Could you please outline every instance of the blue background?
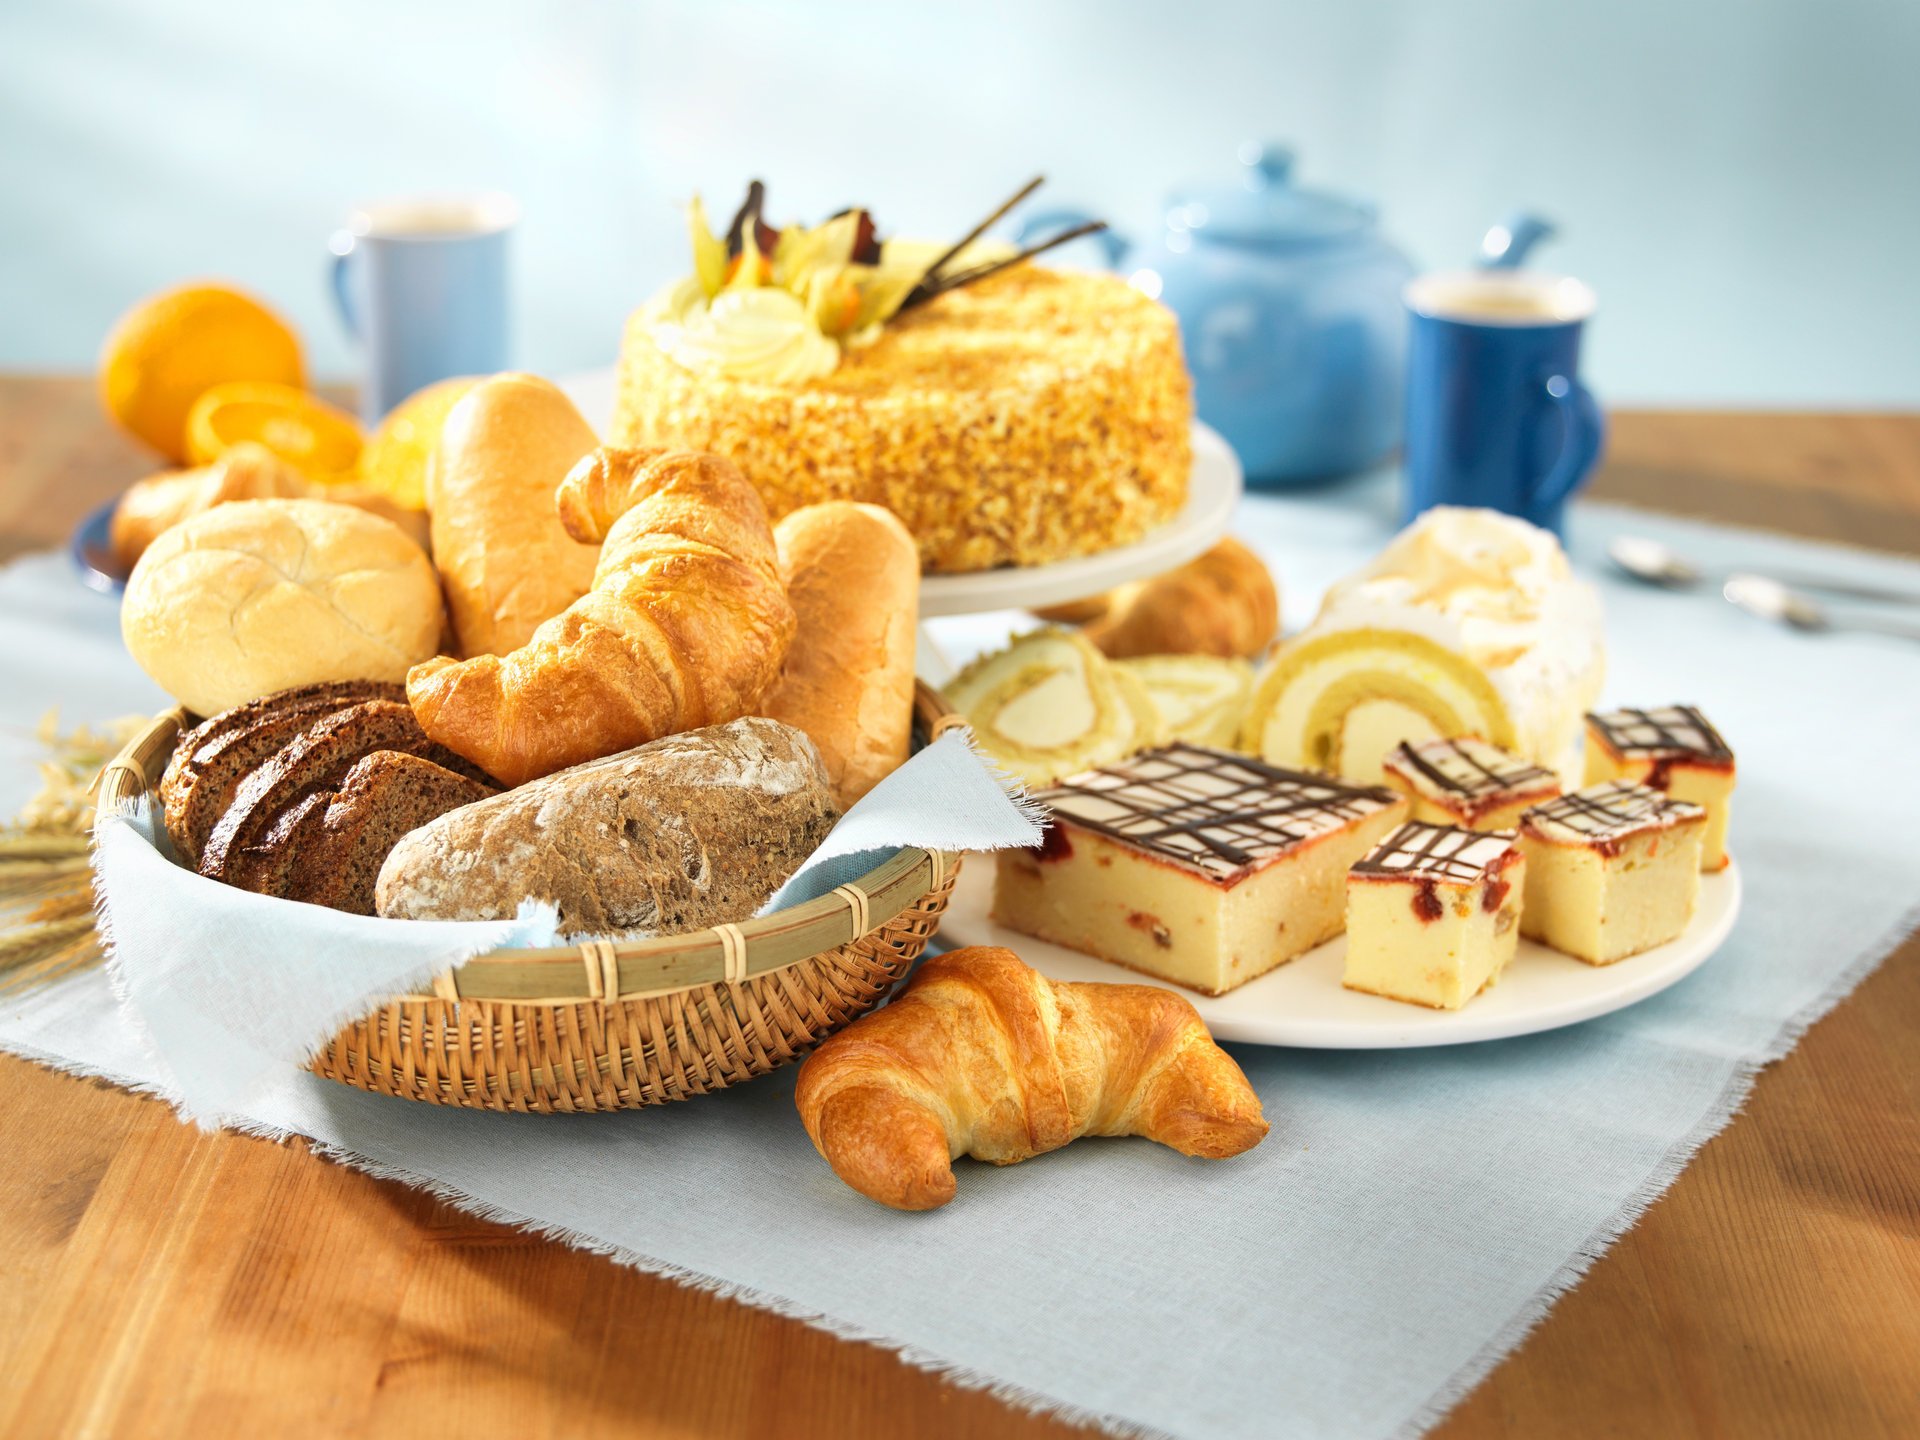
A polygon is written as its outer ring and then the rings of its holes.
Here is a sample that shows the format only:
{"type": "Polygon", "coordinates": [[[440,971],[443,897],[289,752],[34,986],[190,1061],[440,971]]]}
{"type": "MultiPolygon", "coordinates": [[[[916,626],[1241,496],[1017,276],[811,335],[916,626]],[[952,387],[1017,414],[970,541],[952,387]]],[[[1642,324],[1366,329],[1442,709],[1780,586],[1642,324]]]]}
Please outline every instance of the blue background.
{"type": "Polygon", "coordinates": [[[114,315],[141,293],[195,275],[225,275],[263,292],[300,323],[320,373],[345,374],[352,361],[321,284],[326,237],[355,199],[426,189],[506,188],[527,207],[516,258],[518,360],[551,371],[606,363],[625,311],[687,260],[675,203],[698,188],[723,212],[754,173],[771,181],[775,217],[816,218],[852,199],[871,203],[894,230],[954,234],[1036,169],[1049,172],[1053,199],[1088,203],[1134,230],[1155,223],[1161,195],[1184,179],[1227,176],[1243,137],[1292,141],[1306,177],[1378,199],[1389,230],[1423,267],[1463,261],[1488,223],[1521,204],[1559,219],[1566,237],[1540,259],[1588,279],[1602,296],[1587,370],[1605,400],[1620,402],[1907,406],[1920,402],[1920,289],[1912,247],[1920,228],[1920,4],[1860,0],[1629,0],[1580,6],[1512,0],[1355,0],[1334,4],[555,4],[366,0],[291,7],[225,0],[9,0],[0,7],[0,366],[84,368],[114,315]]]}

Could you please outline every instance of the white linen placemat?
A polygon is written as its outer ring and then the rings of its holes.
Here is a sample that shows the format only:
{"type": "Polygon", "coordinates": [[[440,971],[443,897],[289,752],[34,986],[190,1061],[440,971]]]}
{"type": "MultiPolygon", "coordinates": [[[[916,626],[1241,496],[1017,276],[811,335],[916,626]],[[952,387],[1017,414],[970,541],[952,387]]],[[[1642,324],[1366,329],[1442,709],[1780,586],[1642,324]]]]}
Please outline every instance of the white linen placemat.
{"type": "MultiPolygon", "coordinates": [[[[1301,1052],[1235,1047],[1275,1126],[1266,1143],[1232,1162],[1194,1162],[1143,1141],[1088,1141],[1009,1169],[962,1163],[958,1199],[930,1215],[895,1215],[854,1196],[814,1154],[791,1108],[792,1070],[695,1102],[612,1116],[499,1116],[410,1105],[300,1076],[274,1088],[248,1111],[248,1129],[308,1134],[341,1159],[433,1189],[463,1205],[889,1348],[1007,1398],[1126,1431],[1201,1437],[1377,1437],[1418,1434],[1479,1379],[1728,1119],[1760,1065],[1780,1055],[1911,927],[1920,895],[1920,852],[1899,839],[1920,798],[1920,646],[1885,638],[1793,635],[1768,628],[1709,596],[1666,596],[1603,579],[1611,642],[1610,702],[1698,701],[1729,735],[1742,761],[1733,835],[1747,887],[1747,914],[1722,953],[1677,988],[1635,1008],[1556,1033],[1434,1052],[1301,1052]],[[711,1207],[636,1204],[648,1192],[724,1198],[728,1224],[714,1227],[711,1207]]],[[[79,592],[53,560],[30,560],[0,574],[0,804],[25,798],[32,719],[57,697],[71,720],[99,720],[159,699],[116,653],[111,603],[79,592]]],[[[1388,534],[1378,485],[1309,500],[1250,499],[1237,528],[1279,568],[1296,621],[1325,582],[1375,551],[1388,534]]],[[[162,1084],[93,974],[5,1003],[0,1047],[151,1087],[162,1084]]],[[[1668,540],[1710,565],[1794,565],[1920,588],[1920,565],[1589,506],[1576,515],[1575,559],[1594,574],[1607,536],[1624,528],[1668,540]]],[[[941,633],[948,644],[993,633],[991,618],[941,633]]]]}

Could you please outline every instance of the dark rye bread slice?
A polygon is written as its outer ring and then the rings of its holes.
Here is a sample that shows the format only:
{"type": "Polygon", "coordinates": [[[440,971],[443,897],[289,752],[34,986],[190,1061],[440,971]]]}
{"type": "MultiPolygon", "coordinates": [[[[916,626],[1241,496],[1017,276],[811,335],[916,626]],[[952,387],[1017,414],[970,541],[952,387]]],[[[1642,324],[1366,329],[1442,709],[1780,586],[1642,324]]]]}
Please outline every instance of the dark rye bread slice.
{"type": "Polygon", "coordinates": [[[378,750],[425,752],[432,746],[404,701],[372,700],[321,716],[248,776],[208,838],[198,868],[203,875],[248,889],[258,889],[256,874],[267,863],[258,848],[283,813],[314,792],[336,788],[349,769],[364,756],[378,750]]]}
{"type": "Polygon", "coordinates": [[[182,858],[196,867],[210,834],[231,804],[244,780],[319,717],[371,699],[403,700],[402,687],[381,681],[329,682],[293,689],[244,703],[207,720],[181,736],[160,785],[166,828],[182,858]]]}
{"type": "Polygon", "coordinates": [[[335,793],[311,797],[287,815],[293,833],[281,842],[269,837],[267,849],[279,844],[297,852],[284,870],[285,887],[275,893],[353,914],[375,914],[375,884],[388,853],[407,834],[441,815],[496,793],[494,789],[419,756],[395,751],[379,751],[362,758],[350,769],[335,793]],[[324,799],[318,824],[292,818],[324,799]]]}
{"type": "Polygon", "coordinates": [[[279,815],[262,841],[248,850],[244,867],[249,888],[258,893],[279,897],[286,895],[289,886],[297,880],[299,867],[324,826],[329,805],[335,797],[332,790],[322,790],[306,797],[279,815]]]}

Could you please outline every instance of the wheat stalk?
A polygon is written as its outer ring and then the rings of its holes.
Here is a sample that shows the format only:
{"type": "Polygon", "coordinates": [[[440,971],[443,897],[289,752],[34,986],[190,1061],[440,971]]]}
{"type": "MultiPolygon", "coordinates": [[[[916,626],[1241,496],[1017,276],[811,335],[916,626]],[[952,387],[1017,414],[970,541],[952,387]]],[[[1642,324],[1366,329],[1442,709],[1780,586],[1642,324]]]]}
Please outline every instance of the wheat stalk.
{"type": "Polygon", "coordinates": [[[98,964],[104,955],[94,923],[88,851],[93,810],[87,794],[93,778],[104,764],[146,724],[144,717],[127,716],[96,731],[83,726],[62,734],[56,709],[47,711],[36,732],[49,754],[38,765],[42,785],[12,825],[0,827],[0,994],[41,984],[98,964]]]}

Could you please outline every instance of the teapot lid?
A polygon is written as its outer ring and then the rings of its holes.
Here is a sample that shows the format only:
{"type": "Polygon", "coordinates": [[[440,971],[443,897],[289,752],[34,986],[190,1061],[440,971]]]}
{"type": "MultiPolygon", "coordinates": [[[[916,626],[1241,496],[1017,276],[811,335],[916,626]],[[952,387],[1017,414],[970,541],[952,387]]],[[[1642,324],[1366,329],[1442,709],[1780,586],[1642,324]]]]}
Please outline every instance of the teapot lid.
{"type": "Polygon", "coordinates": [[[1302,188],[1292,182],[1293,153],[1286,147],[1247,142],[1237,149],[1243,172],[1238,184],[1177,193],[1168,209],[1167,226],[1202,238],[1269,246],[1314,245],[1354,239],[1374,226],[1375,214],[1371,206],[1329,192],[1302,188]]]}

